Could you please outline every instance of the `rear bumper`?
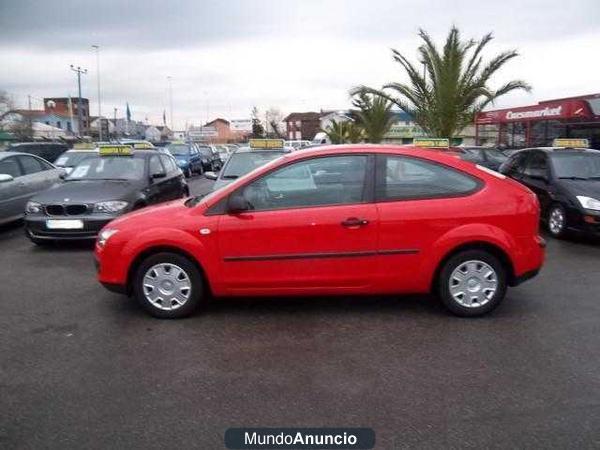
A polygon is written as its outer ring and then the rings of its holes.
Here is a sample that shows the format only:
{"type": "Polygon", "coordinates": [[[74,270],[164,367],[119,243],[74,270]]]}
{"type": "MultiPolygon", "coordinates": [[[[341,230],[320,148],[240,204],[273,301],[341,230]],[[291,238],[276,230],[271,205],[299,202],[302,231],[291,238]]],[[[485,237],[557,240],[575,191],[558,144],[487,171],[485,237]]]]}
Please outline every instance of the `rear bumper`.
{"type": "Polygon", "coordinates": [[[523,274],[514,278],[512,281],[511,286],[517,286],[533,278],[539,274],[540,270],[541,269],[536,269],[531,271],[530,271],[523,274]]]}
{"type": "Polygon", "coordinates": [[[102,228],[117,216],[104,216],[100,217],[94,216],[76,216],[52,217],[56,219],[62,218],[67,219],[75,219],[83,221],[83,229],[72,230],[49,229],[46,224],[50,217],[44,216],[25,216],[25,231],[28,237],[36,239],[57,240],[95,240],[98,234],[102,228]]]}

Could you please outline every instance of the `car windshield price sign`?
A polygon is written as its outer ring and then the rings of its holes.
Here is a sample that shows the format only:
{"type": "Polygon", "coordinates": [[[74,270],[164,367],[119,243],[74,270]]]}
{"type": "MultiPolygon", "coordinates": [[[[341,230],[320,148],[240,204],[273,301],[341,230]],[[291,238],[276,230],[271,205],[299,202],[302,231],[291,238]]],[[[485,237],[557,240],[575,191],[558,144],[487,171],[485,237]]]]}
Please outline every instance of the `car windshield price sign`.
{"type": "Polygon", "coordinates": [[[431,148],[447,148],[450,146],[450,142],[448,138],[415,138],[413,141],[413,145],[418,147],[431,148]]]}

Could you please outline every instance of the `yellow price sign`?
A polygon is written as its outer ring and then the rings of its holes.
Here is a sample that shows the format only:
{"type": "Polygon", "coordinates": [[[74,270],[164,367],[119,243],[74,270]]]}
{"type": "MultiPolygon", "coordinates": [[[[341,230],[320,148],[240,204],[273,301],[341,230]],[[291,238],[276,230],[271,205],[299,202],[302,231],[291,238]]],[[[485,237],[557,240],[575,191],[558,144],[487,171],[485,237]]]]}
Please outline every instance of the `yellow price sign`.
{"type": "Polygon", "coordinates": [[[133,148],[136,149],[151,149],[155,148],[151,143],[147,143],[143,142],[145,143],[134,143],[133,148]]]}
{"type": "Polygon", "coordinates": [[[83,142],[79,143],[75,143],[73,146],[73,149],[78,150],[91,150],[96,148],[96,146],[94,143],[90,143],[83,142]]]}
{"type": "Polygon", "coordinates": [[[589,148],[589,143],[588,139],[570,138],[558,138],[553,140],[553,147],[576,148],[589,148]]]}
{"type": "Polygon", "coordinates": [[[249,144],[250,148],[255,149],[263,149],[284,148],[284,139],[250,139],[249,144]]]}
{"type": "Polygon", "coordinates": [[[100,146],[99,151],[99,156],[129,156],[133,155],[133,151],[132,147],[125,145],[113,145],[111,146],[100,146]]]}
{"type": "Polygon", "coordinates": [[[413,145],[418,147],[431,148],[447,148],[450,146],[450,142],[448,138],[413,138],[413,145]]]}

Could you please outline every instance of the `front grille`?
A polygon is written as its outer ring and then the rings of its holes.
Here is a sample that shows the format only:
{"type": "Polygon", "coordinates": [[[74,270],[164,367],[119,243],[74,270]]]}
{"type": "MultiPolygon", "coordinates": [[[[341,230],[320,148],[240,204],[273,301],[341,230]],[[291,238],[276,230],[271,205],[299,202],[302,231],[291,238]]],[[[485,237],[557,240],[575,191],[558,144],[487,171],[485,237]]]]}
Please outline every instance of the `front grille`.
{"type": "Polygon", "coordinates": [[[46,213],[49,215],[65,215],[65,211],[63,205],[46,205],[46,213]]]}
{"type": "Polygon", "coordinates": [[[88,206],[84,204],[74,204],[72,205],[46,205],[45,209],[47,214],[53,216],[63,216],[68,215],[70,216],[87,214],[88,210],[88,206]]]}
{"type": "Polygon", "coordinates": [[[66,207],[65,205],[66,214],[69,215],[81,215],[86,213],[88,208],[87,209],[87,205],[67,205],[66,207]]]}

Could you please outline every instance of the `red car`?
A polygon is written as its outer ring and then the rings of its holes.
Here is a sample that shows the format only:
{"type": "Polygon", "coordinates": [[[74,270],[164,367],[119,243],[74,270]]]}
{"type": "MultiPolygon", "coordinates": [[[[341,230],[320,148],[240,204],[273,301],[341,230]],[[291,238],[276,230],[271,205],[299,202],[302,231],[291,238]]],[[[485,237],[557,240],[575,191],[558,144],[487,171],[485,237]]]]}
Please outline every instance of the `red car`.
{"type": "Polygon", "coordinates": [[[110,290],[133,295],[148,312],[163,319],[187,316],[209,297],[363,294],[436,293],[451,312],[465,317],[488,313],[502,301],[507,288],[535,276],[543,263],[545,241],[538,235],[539,205],[535,195],[522,185],[502,175],[440,152],[405,146],[357,145],[323,147],[286,154],[207,196],[175,201],[128,214],[109,223],[100,234],[95,248],[99,281],[110,290]]]}

